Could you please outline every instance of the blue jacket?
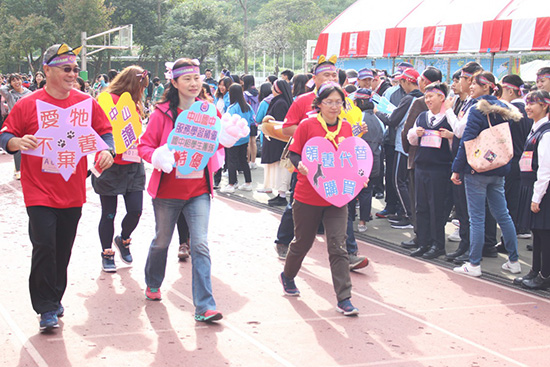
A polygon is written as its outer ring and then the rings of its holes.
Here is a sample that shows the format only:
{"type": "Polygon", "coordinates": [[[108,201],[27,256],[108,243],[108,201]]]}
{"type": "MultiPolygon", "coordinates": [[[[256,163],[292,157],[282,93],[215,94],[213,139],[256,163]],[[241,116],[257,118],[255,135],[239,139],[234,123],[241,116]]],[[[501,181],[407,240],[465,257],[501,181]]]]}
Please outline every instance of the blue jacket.
{"type": "MultiPolygon", "coordinates": [[[[523,116],[516,107],[501,101],[495,97],[490,95],[485,95],[478,98],[477,104],[470,109],[467,122],[457,154],[452,166],[452,171],[459,173],[476,173],[468,163],[464,145],[464,141],[469,141],[474,139],[484,130],[489,128],[487,117],[489,114],[492,126],[502,123],[507,123],[511,120],[515,121],[519,121],[523,116]]],[[[510,170],[510,163],[496,169],[480,173],[481,174],[491,176],[504,176],[508,174],[510,170]]]]}

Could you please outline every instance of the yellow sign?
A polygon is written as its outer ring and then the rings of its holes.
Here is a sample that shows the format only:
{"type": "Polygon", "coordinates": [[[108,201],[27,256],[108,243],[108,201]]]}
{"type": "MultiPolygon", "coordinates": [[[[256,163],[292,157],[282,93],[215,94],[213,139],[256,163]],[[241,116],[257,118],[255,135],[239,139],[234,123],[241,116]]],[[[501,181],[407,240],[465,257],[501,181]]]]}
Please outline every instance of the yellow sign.
{"type": "Polygon", "coordinates": [[[363,116],[362,112],[355,104],[350,98],[346,97],[344,106],[342,107],[342,111],[339,116],[340,117],[346,120],[351,124],[354,137],[355,136],[360,137],[364,134],[361,130],[361,125],[363,116]]]}
{"type": "Polygon", "coordinates": [[[139,114],[137,110],[136,105],[131,96],[128,92],[123,93],[115,105],[111,94],[104,92],[98,96],[98,102],[107,116],[112,126],[115,145],[115,153],[120,154],[125,152],[135,143],[142,133],[142,126],[139,114]]]}

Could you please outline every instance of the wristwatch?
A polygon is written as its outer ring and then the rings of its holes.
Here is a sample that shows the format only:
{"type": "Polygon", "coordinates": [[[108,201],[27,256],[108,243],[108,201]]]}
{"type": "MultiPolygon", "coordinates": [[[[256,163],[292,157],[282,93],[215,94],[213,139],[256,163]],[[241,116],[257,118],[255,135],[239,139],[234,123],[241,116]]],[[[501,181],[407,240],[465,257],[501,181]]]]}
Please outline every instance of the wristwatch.
{"type": "Polygon", "coordinates": [[[116,152],[111,148],[110,147],[107,151],[110,153],[113,158],[115,158],[116,154],[116,152]]]}

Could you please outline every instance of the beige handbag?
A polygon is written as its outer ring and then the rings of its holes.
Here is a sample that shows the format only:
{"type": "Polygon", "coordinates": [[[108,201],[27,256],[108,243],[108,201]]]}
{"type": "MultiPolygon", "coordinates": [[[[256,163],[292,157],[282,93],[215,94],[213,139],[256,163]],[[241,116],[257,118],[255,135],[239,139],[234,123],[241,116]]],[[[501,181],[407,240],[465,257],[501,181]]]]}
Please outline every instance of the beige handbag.
{"type": "Polygon", "coordinates": [[[475,139],[468,141],[464,141],[467,160],[472,169],[478,172],[486,172],[506,165],[513,158],[513,146],[509,123],[505,122],[493,126],[490,121],[489,114],[487,116],[489,128],[482,131],[475,139]]]}
{"type": "Polygon", "coordinates": [[[287,169],[290,173],[294,172],[295,168],[290,159],[289,156],[290,155],[289,148],[293,141],[293,138],[290,138],[283,151],[281,157],[280,162],[280,166],[287,169]]]}

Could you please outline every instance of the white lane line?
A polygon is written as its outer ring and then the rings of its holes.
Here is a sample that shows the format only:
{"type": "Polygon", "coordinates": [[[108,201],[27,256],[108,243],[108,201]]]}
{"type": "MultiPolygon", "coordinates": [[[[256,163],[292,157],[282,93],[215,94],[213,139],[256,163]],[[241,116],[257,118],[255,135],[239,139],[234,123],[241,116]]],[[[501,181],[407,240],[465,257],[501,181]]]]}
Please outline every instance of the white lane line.
{"type": "Polygon", "coordinates": [[[403,365],[404,363],[408,363],[428,361],[435,360],[437,361],[446,359],[467,358],[474,357],[477,355],[472,353],[473,354],[462,354],[448,355],[436,356],[413,358],[405,359],[401,359],[387,360],[365,363],[352,364],[338,365],[341,367],[355,367],[376,366],[398,364],[403,365]]]}
{"type": "Polygon", "coordinates": [[[22,330],[18,326],[0,302],[0,313],[16,336],[19,341],[21,345],[26,351],[35,363],[37,367],[48,367],[48,363],[44,360],[39,352],[24,334],[22,330]]]}
{"type": "Polygon", "coordinates": [[[530,305],[536,305],[536,302],[524,302],[522,303],[497,304],[478,305],[470,306],[451,307],[439,308],[420,310],[415,310],[415,312],[423,313],[443,311],[457,310],[478,309],[486,308],[507,307],[512,307],[530,305]]]}
{"type": "Polygon", "coordinates": [[[526,351],[537,350],[550,349],[550,345],[543,345],[541,346],[522,347],[512,348],[509,350],[513,351],[526,351]]]}
{"type": "MultiPolygon", "coordinates": [[[[289,324],[295,324],[299,322],[310,322],[327,321],[336,320],[349,319],[349,317],[341,315],[343,316],[324,317],[312,318],[302,318],[290,319],[271,321],[264,321],[258,322],[258,324],[265,325],[276,324],[274,325],[289,324]]],[[[364,318],[377,317],[386,316],[386,313],[372,313],[370,314],[359,314],[356,318],[364,318]]],[[[255,323],[253,321],[249,323],[255,323]]]]}
{"type": "MultiPolygon", "coordinates": [[[[291,367],[296,367],[296,366],[276,353],[276,352],[249,335],[232,324],[226,321],[223,321],[222,324],[235,333],[264,352],[272,358],[279,363],[284,366],[291,367]]],[[[170,289],[169,293],[173,293],[188,303],[193,304],[192,300],[178,291],[174,289],[170,289]]]]}
{"type": "MultiPolygon", "coordinates": [[[[473,281],[481,282],[485,284],[489,284],[498,288],[520,295],[533,299],[537,301],[546,303],[550,305],[550,299],[549,299],[518,290],[511,287],[505,286],[491,281],[487,279],[476,277],[472,277],[465,275],[461,276],[467,277],[473,281]]],[[[402,254],[386,248],[377,246],[367,242],[360,240],[356,242],[360,242],[375,249],[384,251],[390,254],[405,258],[405,259],[414,261],[421,264],[426,265],[433,265],[436,269],[444,271],[456,275],[462,275],[457,273],[456,273],[451,269],[436,265],[428,263],[424,261],[408,255],[402,254]]]]}
{"type": "MultiPolygon", "coordinates": [[[[429,327],[442,333],[465,343],[492,355],[519,366],[527,367],[527,365],[521,362],[515,360],[507,356],[461,336],[434,324],[395,307],[386,304],[377,300],[354,291],[351,291],[353,295],[364,299],[403,316],[429,327]]],[[[302,269],[302,273],[306,273],[311,277],[323,282],[327,282],[326,280],[316,275],[302,269]]]]}

